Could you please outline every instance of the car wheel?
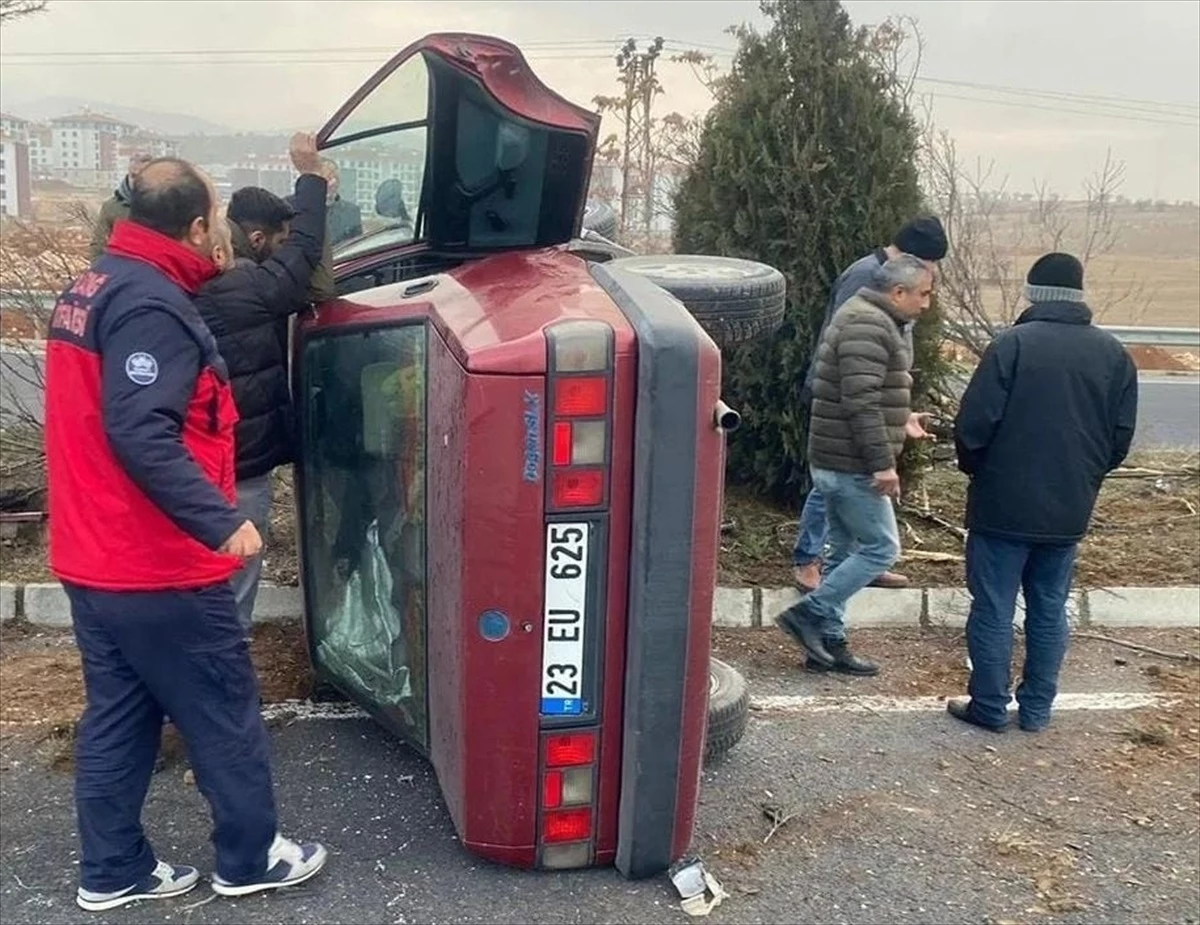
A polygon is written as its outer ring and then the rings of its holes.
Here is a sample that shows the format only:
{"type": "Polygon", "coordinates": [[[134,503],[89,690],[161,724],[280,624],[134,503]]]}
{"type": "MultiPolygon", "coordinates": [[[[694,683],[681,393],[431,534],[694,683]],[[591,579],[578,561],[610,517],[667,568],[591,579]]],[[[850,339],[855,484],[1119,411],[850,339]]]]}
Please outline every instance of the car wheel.
{"type": "Polygon", "coordinates": [[[762,263],[734,258],[694,255],[655,255],[622,258],[611,261],[609,265],[642,275],[671,294],[688,309],[719,347],[731,347],[774,332],[784,318],[786,283],[781,272],[762,263]]]}
{"type": "Polygon", "coordinates": [[[705,763],[712,762],[722,757],[740,741],[746,729],[749,707],[749,695],[745,680],[734,668],[716,658],[710,658],[708,721],[705,748],[705,763]]]}
{"type": "Polygon", "coordinates": [[[597,201],[586,203],[582,226],[610,240],[615,240],[618,229],[618,217],[614,209],[606,203],[597,201]]]}

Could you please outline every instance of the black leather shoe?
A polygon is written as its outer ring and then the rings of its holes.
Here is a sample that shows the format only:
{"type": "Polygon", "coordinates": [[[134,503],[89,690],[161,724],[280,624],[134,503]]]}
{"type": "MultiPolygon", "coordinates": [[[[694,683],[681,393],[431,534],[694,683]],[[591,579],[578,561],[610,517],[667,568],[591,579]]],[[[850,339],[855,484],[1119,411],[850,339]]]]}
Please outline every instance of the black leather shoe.
{"type": "Polygon", "coordinates": [[[801,645],[807,652],[809,661],[815,662],[827,668],[832,668],[835,661],[824,645],[821,631],[817,623],[803,610],[801,605],[795,605],[777,616],[775,620],[777,626],[801,645]]]}
{"type": "Polygon", "coordinates": [[[833,664],[826,669],[834,672],[857,676],[873,676],[879,673],[879,666],[872,661],[853,654],[845,641],[836,642],[824,641],[825,648],[833,658],[833,664]]]}
{"type": "Polygon", "coordinates": [[[1003,733],[1007,731],[1007,722],[998,726],[981,721],[971,710],[971,701],[967,699],[957,699],[947,701],[947,712],[953,717],[959,720],[994,733],[1003,733]]]}

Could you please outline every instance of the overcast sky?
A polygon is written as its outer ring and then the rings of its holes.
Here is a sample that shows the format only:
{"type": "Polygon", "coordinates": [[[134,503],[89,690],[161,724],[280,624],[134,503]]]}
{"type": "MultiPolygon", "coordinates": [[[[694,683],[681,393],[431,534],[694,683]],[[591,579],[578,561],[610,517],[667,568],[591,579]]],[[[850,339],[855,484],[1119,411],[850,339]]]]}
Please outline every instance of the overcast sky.
{"type": "MultiPolygon", "coordinates": [[[[0,107],[16,112],[45,97],[71,97],[170,112],[184,112],[245,131],[318,126],[388,55],[426,32],[466,30],[500,35],[523,46],[537,72],[548,84],[581,104],[613,89],[612,51],[622,37],[663,35],[671,48],[702,47],[726,61],[735,41],[724,30],[736,22],[762,22],[755,0],[492,0],[341,0],[174,0],[50,0],[50,12],[5,26],[0,49],[0,107]]],[[[1200,200],[1200,0],[1159,0],[1094,2],[999,0],[847,0],[846,6],[857,23],[904,15],[915,17],[926,39],[920,90],[931,95],[937,122],[955,136],[964,155],[994,162],[1013,188],[1028,189],[1043,179],[1063,194],[1075,195],[1109,149],[1127,164],[1127,196],[1200,200]]],[[[696,111],[707,97],[684,66],[665,65],[662,110],[696,111]]]]}

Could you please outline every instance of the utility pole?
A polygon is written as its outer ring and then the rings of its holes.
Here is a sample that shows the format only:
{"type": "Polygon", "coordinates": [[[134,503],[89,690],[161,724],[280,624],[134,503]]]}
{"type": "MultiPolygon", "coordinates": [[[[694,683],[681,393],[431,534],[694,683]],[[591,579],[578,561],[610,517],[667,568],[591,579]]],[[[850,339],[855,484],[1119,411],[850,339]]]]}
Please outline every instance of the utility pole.
{"type": "Polygon", "coordinates": [[[623,88],[622,96],[624,132],[622,166],[622,184],[620,202],[620,228],[622,233],[626,232],[628,225],[628,209],[630,194],[632,153],[634,137],[632,122],[641,65],[640,57],[636,54],[636,41],[632,38],[627,40],[615,58],[623,88]]]}
{"type": "Polygon", "coordinates": [[[613,136],[605,142],[605,149],[615,161],[618,150],[621,165],[620,216],[620,231],[627,234],[634,218],[631,212],[635,195],[640,194],[643,215],[641,224],[649,231],[652,218],[654,158],[653,145],[653,99],[662,90],[655,74],[655,65],[665,41],[658,36],[645,52],[638,52],[636,40],[631,38],[624,43],[615,58],[621,90],[620,97],[595,97],[595,102],[600,112],[615,113],[620,120],[622,137],[613,136]]]}
{"type": "Polygon", "coordinates": [[[641,180],[643,184],[643,229],[648,236],[651,231],[654,211],[655,159],[652,135],[653,125],[652,111],[654,98],[661,90],[655,74],[655,65],[665,43],[662,37],[657,37],[642,57],[641,78],[642,132],[642,145],[641,180]]]}

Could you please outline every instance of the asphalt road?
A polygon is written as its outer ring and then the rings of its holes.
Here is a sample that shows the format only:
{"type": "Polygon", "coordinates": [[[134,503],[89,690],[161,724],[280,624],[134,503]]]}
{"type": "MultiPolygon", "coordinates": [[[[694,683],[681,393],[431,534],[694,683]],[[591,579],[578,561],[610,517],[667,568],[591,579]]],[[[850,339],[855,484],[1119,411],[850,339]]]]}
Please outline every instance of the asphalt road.
{"type": "MultiPolygon", "coordinates": [[[[1134,446],[1141,448],[1163,447],[1192,448],[1200,446],[1200,378],[1145,375],[1141,381],[1139,400],[1139,421],[1134,446]]],[[[40,414],[41,399],[37,366],[41,361],[24,350],[7,348],[0,352],[0,422],[10,420],[18,407],[34,409],[40,414]]]]}
{"type": "MultiPolygon", "coordinates": [[[[1127,733],[1139,719],[1135,713],[1061,712],[1047,733],[998,736],[958,724],[941,713],[755,712],[746,736],[726,760],[705,772],[695,847],[731,896],[709,919],[715,923],[878,922],[972,923],[1011,921],[1193,923],[1198,921],[1197,777],[1194,764],[1131,755],[1132,774],[1112,762],[1132,747],[1127,733]],[[797,814],[771,837],[762,803],[773,802],[797,814]]],[[[326,842],[332,858],[320,877],[292,891],[234,901],[215,897],[204,882],[187,897],[91,916],[75,908],[76,848],[69,776],[46,770],[46,746],[11,737],[4,744],[0,775],[3,821],[0,855],[0,921],[12,925],[88,922],[271,923],[673,923],[687,920],[666,877],[628,883],[612,870],[534,874],[493,866],[460,849],[429,766],[368,720],[300,721],[274,731],[278,790],[284,831],[326,842]]],[[[156,776],[146,809],[147,830],[160,856],[209,868],[208,818],[204,801],[175,768],[156,776]]],[[[856,693],[862,685],[802,674],[788,664],[755,668],[752,658],[743,665],[755,694],[856,693]]],[[[1145,690],[1145,678],[1136,667],[1114,668],[1113,652],[1093,645],[1094,659],[1076,659],[1063,682],[1067,690],[1145,690]]],[[[875,641],[893,683],[903,679],[904,657],[875,641]]]]}

